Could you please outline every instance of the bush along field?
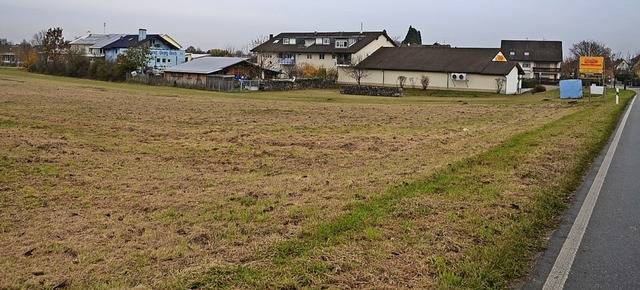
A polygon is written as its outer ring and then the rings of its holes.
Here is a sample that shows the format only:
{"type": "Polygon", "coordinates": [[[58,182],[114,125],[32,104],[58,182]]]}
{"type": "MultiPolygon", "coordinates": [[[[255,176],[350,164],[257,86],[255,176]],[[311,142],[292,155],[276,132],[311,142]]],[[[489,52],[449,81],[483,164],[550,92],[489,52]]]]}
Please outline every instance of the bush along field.
{"type": "Polygon", "coordinates": [[[514,96],[479,93],[406,90],[403,98],[387,98],[341,95],[335,90],[316,90],[227,94],[162,87],[110,83],[29,74],[13,69],[0,70],[0,288],[149,289],[399,288],[505,288],[525,278],[537,253],[596,155],[604,146],[633,92],[621,92],[621,104],[616,107],[613,93],[588,100],[560,101],[557,90],[514,96]]]}

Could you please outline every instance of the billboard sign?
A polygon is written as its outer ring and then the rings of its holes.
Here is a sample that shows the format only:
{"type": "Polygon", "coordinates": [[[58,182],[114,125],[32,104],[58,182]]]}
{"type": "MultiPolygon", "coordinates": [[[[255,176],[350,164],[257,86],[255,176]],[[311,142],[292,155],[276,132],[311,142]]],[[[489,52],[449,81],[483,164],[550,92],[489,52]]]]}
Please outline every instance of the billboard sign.
{"type": "Polygon", "coordinates": [[[604,69],[604,58],[602,57],[586,57],[582,56],[580,57],[579,68],[579,73],[582,74],[602,74],[604,69]]]}

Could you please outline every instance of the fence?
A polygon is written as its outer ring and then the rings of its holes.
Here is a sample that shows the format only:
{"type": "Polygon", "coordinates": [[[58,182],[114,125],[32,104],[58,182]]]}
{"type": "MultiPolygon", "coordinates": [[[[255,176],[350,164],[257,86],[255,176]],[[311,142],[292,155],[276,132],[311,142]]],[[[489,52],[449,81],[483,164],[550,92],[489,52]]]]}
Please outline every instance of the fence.
{"type": "Polygon", "coordinates": [[[324,89],[336,87],[335,79],[328,78],[310,79],[280,80],[257,80],[237,79],[232,75],[211,75],[195,77],[166,78],[162,76],[145,75],[139,74],[136,75],[126,74],[126,81],[131,82],[157,86],[172,86],[193,89],[210,90],[224,92],[248,92],[261,90],[270,91],[302,90],[307,89],[324,89]]]}
{"type": "Polygon", "coordinates": [[[126,82],[137,83],[145,84],[155,86],[168,86],[173,85],[162,77],[164,76],[158,76],[148,75],[138,74],[136,75],[126,74],[126,82]]]}

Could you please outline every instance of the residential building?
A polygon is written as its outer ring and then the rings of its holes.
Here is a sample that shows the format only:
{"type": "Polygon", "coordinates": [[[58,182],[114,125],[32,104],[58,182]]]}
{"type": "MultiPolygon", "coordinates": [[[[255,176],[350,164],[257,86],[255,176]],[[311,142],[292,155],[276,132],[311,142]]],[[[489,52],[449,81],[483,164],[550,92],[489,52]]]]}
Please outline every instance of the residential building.
{"type": "Polygon", "coordinates": [[[395,43],[387,34],[385,30],[375,32],[289,32],[281,33],[275,36],[271,35],[267,41],[250,50],[257,54],[257,62],[261,67],[285,70],[292,67],[301,67],[306,64],[318,68],[335,69],[339,66],[346,65],[363,60],[381,47],[396,47],[395,43]]]}
{"type": "Polygon", "coordinates": [[[103,58],[108,61],[113,61],[117,60],[118,56],[123,54],[131,47],[140,44],[146,44],[150,49],[150,59],[146,66],[153,68],[160,69],[184,63],[186,60],[185,52],[178,43],[169,36],[165,34],[147,34],[146,29],[139,29],[139,34],[89,34],[79,38],[70,43],[72,49],[80,50],[85,56],[93,58],[103,58]]]}
{"type": "MultiPolygon", "coordinates": [[[[421,80],[423,76],[430,78],[428,88],[439,89],[495,92],[499,91],[506,94],[515,94],[521,91],[521,76],[525,73],[516,61],[508,61],[501,52],[499,48],[460,48],[438,47],[402,47],[400,48],[381,48],[356,66],[356,68],[365,70],[365,77],[361,79],[361,84],[379,86],[399,86],[398,79],[403,76],[407,80],[405,87],[413,85],[417,88],[421,88],[421,80]]],[[[338,84],[356,84],[356,80],[349,76],[349,67],[339,68],[338,84]]]]}
{"type": "Polygon", "coordinates": [[[18,45],[10,45],[9,47],[8,45],[6,51],[4,51],[0,52],[0,66],[18,66],[20,65],[20,61],[18,58],[18,51],[20,50],[20,46],[18,45]]]}
{"type": "Polygon", "coordinates": [[[563,60],[562,41],[530,40],[501,40],[501,49],[508,61],[518,61],[525,73],[524,78],[537,79],[544,83],[557,83],[561,75],[561,67],[563,60]]]}
{"type": "Polygon", "coordinates": [[[123,34],[95,34],[89,33],[86,35],[78,38],[70,42],[70,49],[73,51],[79,51],[85,56],[92,59],[97,59],[105,57],[104,52],[102,48],[107,45],[112,43],[120,39],[122,37],[127,35],[123,34]]]}

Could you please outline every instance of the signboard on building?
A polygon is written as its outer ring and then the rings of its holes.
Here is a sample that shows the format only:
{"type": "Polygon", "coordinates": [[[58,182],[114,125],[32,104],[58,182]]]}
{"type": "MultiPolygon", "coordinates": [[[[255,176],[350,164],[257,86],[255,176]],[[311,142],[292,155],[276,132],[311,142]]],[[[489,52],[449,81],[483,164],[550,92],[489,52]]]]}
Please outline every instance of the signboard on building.
{"type": "Polygon", "coordinates": [[[503,52],[499,52],[494,58],[492,61],[495,62],[506,62],[507,60],[503,54],[501,53],[503,52]]]}

